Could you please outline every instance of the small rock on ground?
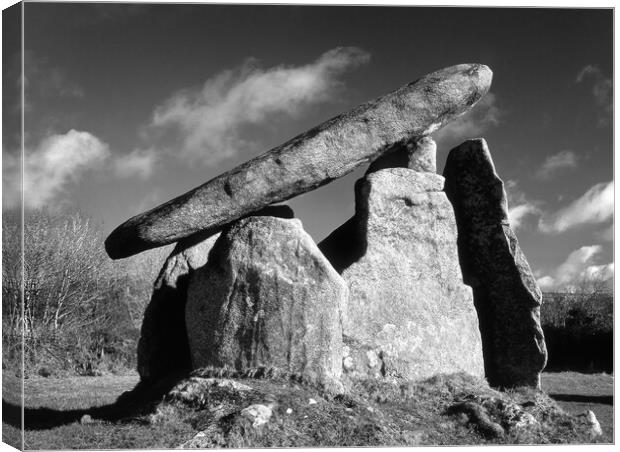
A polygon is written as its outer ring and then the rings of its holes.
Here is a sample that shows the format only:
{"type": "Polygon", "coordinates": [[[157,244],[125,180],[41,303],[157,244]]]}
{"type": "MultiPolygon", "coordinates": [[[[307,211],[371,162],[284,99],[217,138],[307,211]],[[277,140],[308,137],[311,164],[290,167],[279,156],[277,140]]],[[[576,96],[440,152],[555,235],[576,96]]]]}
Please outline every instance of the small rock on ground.
{"type": "Polygon", "coordinates": [[[255,404],[249,406],[241,411],[241,416],[247,419],[252,422],[252,427],[256,428],[268,422],[273,414],[272,409],[270,406],[259,404],[255,404]]]}
{"type": "Polygon", "coordinates": [[[586,420],[590,426],[590,433],[592,437],[597,437],[602,435],[603,431],[600,424],[595,415],[593,411],[587,410],[584,414],[586,420]]]}

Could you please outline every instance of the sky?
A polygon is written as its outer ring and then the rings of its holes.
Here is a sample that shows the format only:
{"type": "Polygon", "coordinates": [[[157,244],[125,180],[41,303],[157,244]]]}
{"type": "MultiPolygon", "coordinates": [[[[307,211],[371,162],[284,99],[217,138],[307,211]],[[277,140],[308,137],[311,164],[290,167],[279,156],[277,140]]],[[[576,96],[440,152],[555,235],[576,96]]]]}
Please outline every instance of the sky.
{"type": "MultiPolygon", "coordinates": [[[[126,219],[179,195],[330,118],[436,70],[461,63],[483,63],[494,72],[492,88],[472,112],[436,132],[438,170],[441,174],[448,151],[468,138],[485,137],[508,196],[511,224],[542,290],[562,290],[588,278],[607,278],[613,275],[613,14],[611,9],[402,7],[197,5],[26,3],[24,11],[25,121],[25,208],[78,209],[94,218],[107,234],[126,219]]],[[[6,20],[3,30],[3,209],[15,207],[20,196],[13,188],[19,167],[20,43],[10,37],[17,29],[6,20]]],[[[317,243],[354,214],[353,184],[366,170],[361,168],[346,177],[287,202],[317,243]]]]}

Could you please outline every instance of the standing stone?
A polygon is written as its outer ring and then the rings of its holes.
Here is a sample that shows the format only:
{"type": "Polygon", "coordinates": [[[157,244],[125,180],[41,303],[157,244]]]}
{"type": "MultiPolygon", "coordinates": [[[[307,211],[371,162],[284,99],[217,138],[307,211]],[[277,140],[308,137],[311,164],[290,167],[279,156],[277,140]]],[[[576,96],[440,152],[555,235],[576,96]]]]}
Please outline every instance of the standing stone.
{"type": "MultiPolygon", "coordinates": [[[[179,242],[165,262],[155,283],[151,300],[145,311],[138,347],[138,371],[142,381],[152,381],[171,373],[187,371],[191,369],[191,363],[185,318],[185,309],[187,297],[187,286],[192,273],[206,264],[211,250],[219,235],[209,236],[202,234],[179,242]]],[[[257,214],[278,216],[285,218],[293,218],[294,212],[286,205],[268,206],[257,214]]]]}
{"type": "Polygon", "coordinates": [[[397,144],[394,150],[387,153],[377,159],[370,164],[366,174],[369,174],[387,168],[408,168],[415,171],[424,172],[436,173],[436,144],[434,140],[428,136],[414,139],[409,141],[405,144],[397,144]]]}
{"type": "Polygon", "coordinates": [[[341,388],[339,379],[342,371],[342,309],[348,293],[346,284],[318,249],[312,239],[303,229],[300,220],[287,220],[270,217],[252,217],[237,222],[222,232],[212,251],[208,264],[193,275],[189,285],[186,317],[193,368],[208,366],[235,368],[241,370],[263,366],[277,368],[298,374],[332,388],[341,388]]]}
{"type": "Polygon", "coordinates": [[[492,73],[488,67],[480,64],[462,64],[436,71],[379,98],[361,105],[326,122],[166,203],[130,219],[115,229],[104,242],[109,256],[114,259],[125,257],[152,248],[174,242],[203,231],[215,233],[231,222],[268,205],[285,200],[317,188],[349,173],[386,152],[396,143],[413,138],[428,135],[468,110],[485,95],[491,85],[492,73]]]}
{"type": "Polygon", "coordinates": [[[146,309],[141,329],[141,335],[138,345],[138,371],[142,381],[152,381],[171,373],[191,370],[191,362],[185,322],[185,307],[187,295],[187,287],[190,275],[197,269],[206,264],[210,251],[220,234],[201,240],[197,238],[191,241],[179,242],[166,261],[155,283],[151,300],[146,309]]]}
{"type": "MultiPolygon", "coordinates": [[[[435,174],[418,172],[403,168],[391,168],[371,173],[356,183],[356,216],[335,233],[343,242],[352,241],[355,245],[344,245],[339,248],[350,250],[358,246],[353,259],[340,257],[340,262],[351,261],[342,272],[342,276],[349,286],[350,296],[344,323],[344,331],[349,343],[362,344],[366,356],[371,349],[382,362],[382,375],[398,375],[411,379],[422,379],[437,374],[463,371],[476,375],[483,375],[482,348],[477,318],[470,288],[463,284],[458,262],[455,221],[452,208],[443,191],[443,178],[435,174]],[[351,233],[347,236],[341,232],[347,229],[351,233]]],[[[334,236],[328,238],[319,246],[330,256],[339,255],[334,236]]]]}
{"type": "Polygon", "coordinates": [[[540,318],[541,292],[508,221],[506,196],[502,181],[497,174],[488,148],[484,138],[467,141],[450,151],[444,171],[446,182],[445,191],[454,207],[459,233],[459,255],[465,283],[473,287],[474,299],[480,321],[487,379],[492,386],[504,387],[529,386],[540,388],[540,374],[546,364],[547,354],[540,318]]]}

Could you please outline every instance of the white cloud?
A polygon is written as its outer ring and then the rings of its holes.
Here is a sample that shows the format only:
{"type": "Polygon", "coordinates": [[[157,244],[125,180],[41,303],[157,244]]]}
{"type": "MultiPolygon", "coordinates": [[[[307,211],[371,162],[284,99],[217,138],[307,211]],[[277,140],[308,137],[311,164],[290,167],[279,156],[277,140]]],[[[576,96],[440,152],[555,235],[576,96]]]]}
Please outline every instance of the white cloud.
{"type": "Polygon", "coordinates": [[[521,229],[524,225],[526,218],[530,216],[540,214],[540,209],[536,206],[530,203],[524,203],[508,209],[508,218],[511,226],[514,231],[521,229]]]}
{"type": "Polygon", "coordinates": [[[541,214],[538,201],[531,201],[526,197],[524,192],[520,189],[517,181],[513,180],[508,180],[504,185],[507,195],[508,217],[511,227],[514,231],[523,228],[528,217],[541,214]]]}
{"type": "Polygon", "coordinates": [[[576,83],[582,83],[588,80],[592,83],[592,92],[596,105],[600,108],[600,112],[597,125],[603,127],[610,124],[611,117],[613,110],[613,84],[612,80],[603,74],[599,67],[592,65],[585,65],[576,77],[576,83]]]}
{"type": "Polygon", "coordinates": [[[179,153],[191,161],[200,161],[209,166],[234,155],[249,144],[243,138],[243,126],[265,123],[280,114],[295,116],[300,114],[305,107],[330,100],[343,85],[337,77],[349,69],[369,62],[369,53],[354,47],[339,47],[325,53],[312,63],[297,67],[280,66],[264,69],[258,67],[255,60],[247,60],[240,68],[225,71],[205,81],[201,88],[184,90],[175,94],[155,109],[150,126],[150,134],[172,133],[180,143],[179,153]]]}
{"type": "Polygon", "coordinates": [[[555,288],[555,281],[553,277],[549,276],[543,276],[536,281],[538,285],[542,291],[553,291],[555,288]]]}
{"type": "MultiPolygon", "coordinates": [[[[83,174],[88,170],[99,167],[110,154],[108,146],[93,135],[87,132],[71,130],[65,134],[55,134],[45,139],[33,150],[25,150],[24,166],[24,202],[26,207],[41,207],[60,197],[69,185],[79,181],[83,174]]],[[[20,159],[14,156],[6,158],[3,163],[3,176],[12,190],[3,198],[7,206],[15,206],[19,201],[20,193],[19,189],[20,159]]]]}
{"type": "Polygon", "coordinates": [[[592,265],[587,267],[584,272],[584,276],[587,281],[598,280],[604,281],[614,276],[614,263],[607,263],[609,264],[597,265],[592,265]]]}
{"type": "Polygon", "coordinates": [[[563,169],[576,168],[577,166],[577,157],[574,152],[565,150],[547,157],[536,174],[537,177],[543,179],[548,179],[555,173],[563,169]]]}
{"type": "Polygon", "coordinates": [[[128,154],[117,156],[113,163],[115,172],[118,177],[129,178],[136,176],[145,179],[151,176],[159,157],[158,153],[152,149],[136,149],[128,154]]]}
{"type": "Polygon", "coordinates": [[[583,195],[565,207],[553,214],[544,216],[539,222],[539,228],[542,232],[549,233],[560,233],[572,228],[587,224],[598,224],[603,223],[612,218],[614,210],[614,181],[596,184],[592,187],[583,195]]]}
{"type": "Polygon", "coordinates": [[[432,134],[433,138],[437,141],[451,141],[464,140],[478,137],[490,127],[497,126],[503,113],[497,106],[497,99],[494,93],[489,92],[468,112],[432,134]]]}
{"type": "Polygon", "coordinates": [[[537,280],[538,284],[542,290],[546,291],[561,290],[573,290],[578,287],[598,281],[604,281],[614,276],[614,264],[610,263],[601,265],[597,265],[593,262],[596,257],[602,251],[602,247],[598,245],[582,247],[572,252],[568,257],[552,274],[543,276],[537,280]]]}

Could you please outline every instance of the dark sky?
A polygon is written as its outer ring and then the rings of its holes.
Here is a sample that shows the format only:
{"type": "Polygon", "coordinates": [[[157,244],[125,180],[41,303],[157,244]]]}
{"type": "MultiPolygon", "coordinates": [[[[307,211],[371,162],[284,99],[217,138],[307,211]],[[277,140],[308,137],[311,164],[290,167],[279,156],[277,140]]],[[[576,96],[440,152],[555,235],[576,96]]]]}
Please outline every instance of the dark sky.
{"type": "MultiPolygon", "coordinates": [[[[556,288],[594,272],[612,273],[611,216],[613,212],[613,136],[612,132],[613,20],[612,9],[507,9],[400,7],[151,5],[25,3],[26,133],[27,170],[38,188],[30,206],[81,208],[98,220],[107,233],[129,217],[180,194],[331,117],[440,68],[461,63],[485,63],[495,72],[491,91],[472,114],[437,135],[439,172],[450,148],[468,138],[484,136],[488,142],[499,174],[506,183],[514,225],[524,251],[544,287],[556,288]]],[[[317,242],[353,214],[353,184],[363,170],[289,202],[317,242]]],[[[19,73],[10,63],[4,51],[4,79],[16,80],[19,73]]],[[[5,153],[14,153],[18,146],[4,128],[3,145],[5,153]]],[[[4,205],[11,206],[10,191],[5,190],[4,205]]],[[[5,172],[12,161],[5,159],[5,172]]]]}

